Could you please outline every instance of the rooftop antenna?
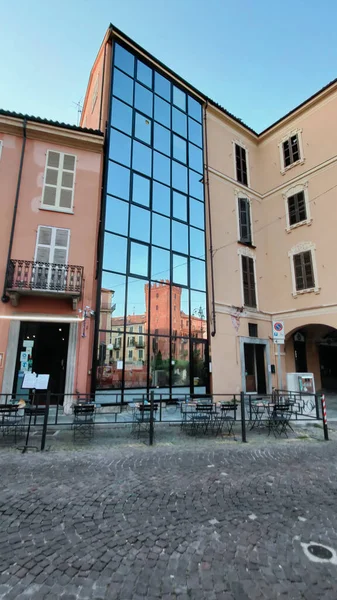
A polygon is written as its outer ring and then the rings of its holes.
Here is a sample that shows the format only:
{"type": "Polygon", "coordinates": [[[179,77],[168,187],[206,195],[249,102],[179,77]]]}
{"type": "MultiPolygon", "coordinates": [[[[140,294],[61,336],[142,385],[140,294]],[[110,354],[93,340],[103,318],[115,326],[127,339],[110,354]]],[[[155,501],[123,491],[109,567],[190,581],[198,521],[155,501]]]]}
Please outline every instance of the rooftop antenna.
{"type": "Polygon", "coordinates": [[[79,126],[82,110],[83,109],[82,98],[77,102],[72,102],[72,103],[76,108],[77,106],[77,126],[79,126]]]}

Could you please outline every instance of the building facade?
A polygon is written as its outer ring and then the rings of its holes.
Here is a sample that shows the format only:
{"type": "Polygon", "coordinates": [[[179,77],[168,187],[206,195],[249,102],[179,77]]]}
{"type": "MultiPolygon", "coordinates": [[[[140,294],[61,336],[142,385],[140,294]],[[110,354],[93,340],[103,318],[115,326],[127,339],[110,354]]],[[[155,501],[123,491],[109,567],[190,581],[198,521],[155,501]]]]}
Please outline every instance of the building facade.
{"type": "Polygon", "coordinates": [[[0,277],[3,287],[0,308],[0,382],[2,393],[25,395],[29,392],[22,388],[25,373],[50,374],[49,389],[54,394],[73,394],[77,390],[82,393],[90,391],[94,326],[93,314],[96,308],[96,253],[100,207],[100,197],[103,157],[103,137],[102,133],[0,111],[0,195],[2,204],[0,277]]]}

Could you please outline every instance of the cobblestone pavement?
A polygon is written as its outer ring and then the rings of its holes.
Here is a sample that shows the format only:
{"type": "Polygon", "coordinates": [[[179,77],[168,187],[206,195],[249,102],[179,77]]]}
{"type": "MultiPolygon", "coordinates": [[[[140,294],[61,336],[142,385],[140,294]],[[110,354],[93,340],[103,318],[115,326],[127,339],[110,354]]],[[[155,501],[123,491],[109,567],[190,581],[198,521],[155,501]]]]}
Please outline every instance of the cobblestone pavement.
{"type": "Polygon", "coordinates": [[[158,445],[152,448],[137,444],[77,451],[21,454],[1,451],[0,536],[0,598],[21,600],[61,599],[154,600],[229,600],[276,599],[335,600],[337,596],[337,565],[311,562],[304,553],[301,543],[321,542],[337,550],[337,480],[336,443],[299,440],[266,445],[198,443],[192,440],[188,446],[158,445]]]}

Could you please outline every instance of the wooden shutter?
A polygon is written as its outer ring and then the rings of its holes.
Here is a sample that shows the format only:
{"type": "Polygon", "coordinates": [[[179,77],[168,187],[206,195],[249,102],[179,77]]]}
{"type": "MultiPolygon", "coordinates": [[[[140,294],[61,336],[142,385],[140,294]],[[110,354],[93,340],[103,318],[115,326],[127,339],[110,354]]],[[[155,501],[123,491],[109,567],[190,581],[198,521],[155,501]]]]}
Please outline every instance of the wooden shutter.
{"type": "Polygon", "coordinates": [[[245,198],[239,198],[238,203],[239,201],[239,217],[240,237],[240,241],[242,242],[251,244],[251,235],[250,212],[250,207],[249,200],[245,198]]]}
{"type": "Polygon", "coordinates": [[[75,176],[76,157],[73,155],[66,154],[49,150],[47,153],[44,186],[42,198],[42,205],[66,210],[72,210],[75,176]]]}
{"type": "Polygon", "coordinates": [[[53,251],[53,263],[58,264],[67,264],[68,251],[69,241],[69,230],[65,229],[55,229],[55,241],[53,251]]]}
{"type": "Polygon", "coordinates": [[[289,224],[292,225],[299,223],[307,219],[305,200],[304,192],[302,191],[289,197],[288,200],[289,224]]]}
{"type": "Polygon", "coordinates": [[[244,304],[247,306],[256,308],[256,297],[255,280],[254,265],[254,261],[251,257],[242,256],[242,272],[243,282],[244,304]]]}
{"type": "Polygon", "coordinates": [[[293,258],[294,262],[295,282],[296,290],[299,291],[314,288],[315,284],[311,251],[307,251],[302,253],[296,254],[293,258]]]}
{"type": "Polygon", "coordinates": [[[35,261],[37,262],[50,263],[50,255],[52,240],[52,228],[48,227],[40,226],[38,230],[37,242],[35,256],[35,261]]]}
{"type": "Polygon", "coordinates": [[[245,185],[248,185],[247,168],[246,154],[246,150],[237,144],[235,144],[236,171],[238,181],[245,185]]]}

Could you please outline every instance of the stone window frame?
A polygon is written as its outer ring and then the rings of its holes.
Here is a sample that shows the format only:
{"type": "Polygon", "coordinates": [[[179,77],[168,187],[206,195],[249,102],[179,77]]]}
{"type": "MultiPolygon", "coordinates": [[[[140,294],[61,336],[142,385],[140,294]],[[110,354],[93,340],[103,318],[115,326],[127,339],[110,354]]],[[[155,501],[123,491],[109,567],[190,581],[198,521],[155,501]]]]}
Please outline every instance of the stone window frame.
{"type": "Polygon", "coordinates": [[[318,276],[316,258],[316,244],[312,242],[301,242],[291,248],[292,249],[288,252],[288,256],[290,260],[290,264],[292,285],[292,295],[295,299],[300,295],[310,293],[319,294],[321,289],[318,284],[318,276]],[[311,257],[313,269],[314,281],[315,284],[313,288],[310,288],[302,290],[296,290],[296,283],[294,263],[294,255],[309,251],[311,252],[311,257]]]}
{"type": "Polygon", "coordinates": [[[311,216],[309,195],[308,190],[308,182],[305,183],[294,185],[286,190],[282,195],[284,200],[285,205],[286,225],[286,230],[289,234],[292,230],[305,225],[310,226],[313,220],[311,216]],[[305,193],[304,194],[306,213],[306,219],[290,226],[288,199],[292,196],[301,192],[305,193]]]}
{"type": "Polygon", "coordinates": [[[305,160],[303,149],[303,142],[302,138],[303,128],[298,128],[287,132],[281,139],[278,145],[280,157],[280,164],[281,166],[280,171],[283,176],[286,173],[291,169],[301,164],[304,164],[305,160]],[[283,144],[288,140],[295,135],[297,135],[300,154],[300,159],[287,166],[285,165],[284,158],[283,144]]]}

